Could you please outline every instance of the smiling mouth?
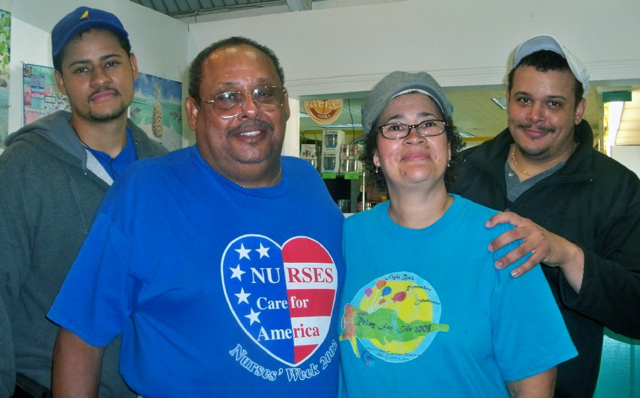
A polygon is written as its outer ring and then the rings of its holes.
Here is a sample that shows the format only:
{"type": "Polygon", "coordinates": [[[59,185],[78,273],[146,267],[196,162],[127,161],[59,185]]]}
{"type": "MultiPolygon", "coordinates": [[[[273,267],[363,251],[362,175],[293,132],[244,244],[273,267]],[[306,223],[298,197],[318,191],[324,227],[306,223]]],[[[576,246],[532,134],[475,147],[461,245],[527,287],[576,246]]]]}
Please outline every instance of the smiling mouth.
{"type": "Polygon", "coordinates": [[[259,130],[253,130],[255,131],[250,131],[241,133],[238,135],[251,137],[259,135],[262,132],[259,130]]]}
{"type": "Polygon", "coordinates": [[[424,161],[428,159],[429,158],[427,155],[423,154],[411,154],[413,155],[408,155],[403,157],[403,160],[406,161],[424,161]]]}
{"type": "Polygon", "coordinates": [[[538,134],[543,134],[552,133],[556,130],[552,127],[548,127],[529,125],[519,125],[519,129],[520,128],[527,131],[538,134]]]}

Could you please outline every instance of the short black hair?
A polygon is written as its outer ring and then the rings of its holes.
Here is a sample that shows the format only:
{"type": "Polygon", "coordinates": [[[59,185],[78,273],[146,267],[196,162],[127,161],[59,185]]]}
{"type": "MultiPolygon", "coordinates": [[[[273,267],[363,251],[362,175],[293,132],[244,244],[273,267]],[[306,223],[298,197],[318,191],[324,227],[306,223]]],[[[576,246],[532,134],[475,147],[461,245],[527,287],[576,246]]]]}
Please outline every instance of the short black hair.
{"type": "Polygon", "coordinates": [[[511,92],[513,85],[515,71],[519,68],[529,66],[534,67],[538,72],[557,71],[563,72],[567,71],[574,76],[575,84],[574,83],[575,106],[577,107],[581,100],[584,94],[584,88],[581,82],[576,79],[575,76],[571,70],[567,61],[563,56],[553,51],[547,50],[541,50],[525,56],[510,72],[508,76],[508,91],[511,92]]]}
{"type": "MultiPolygon", "coordinates": [[[[67,47],[70,42],[81,38],[83,34],[89,31],[97,29],[98,28],[91,28],[80,32],[74,36],[69,39],[62,49],[57,55],[53,57],[53,61],[54,69],[61,73],[62,73],[62,67],[64,56],[66,52],[67,47]]],[[[129,40],[107,29],[103,29],[114,34],[118,39],[120,45],[126,53],[129,58],[131,55],[131,45],[129,40]]]]}
{"type": "MultiPolygon", "coordinates": [[[[364,152],[361,158],[364,164],[365,170],[367,174],[373,181],[373,185],[383,192],[388,192],[388,186],[382,168],[376,173],[376,166],[373,161],[373,157],[377,150],[377,142],[378,130],[375,122],[370,132],[365,138],[364,152]]],[[[445,118],[445,133],[451,149],[451,157],[444,176],[445,186],[448,192],[458,176],[459,154],[464,147],[465,145],[459,134],[458,134],[451,118],[445,118]]]]}
{"type": "Polygon", "coordinates": [[[198,54],[191,64],[189,72],[189,83],[188,90],[189,96],[193,98],[198,105],[201,101],[200,94],[200,87],[202,80],[203,65],[206,59],[215,51],[221,48],[238,45],[248,45],[264,53],[272,62],[278,74],[282,85],[284,85],[284,72],[275,53],[267,47],[247,38],[238,36],[234,36],[214,43],[210,45],[198,54]]]}

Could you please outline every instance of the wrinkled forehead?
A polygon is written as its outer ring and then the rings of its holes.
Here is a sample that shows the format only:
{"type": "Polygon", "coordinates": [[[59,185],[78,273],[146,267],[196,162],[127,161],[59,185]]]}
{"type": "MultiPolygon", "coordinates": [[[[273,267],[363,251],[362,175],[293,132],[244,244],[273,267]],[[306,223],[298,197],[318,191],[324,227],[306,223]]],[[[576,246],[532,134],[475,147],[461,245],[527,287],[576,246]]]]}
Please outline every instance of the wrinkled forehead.
{"type": "Polygon", "coordinates": [[[224,57],[236,57],[243,56],[248,58],[256,62],[261,56],[267,57],[262,52],[252,46],[241,44],[237,45],[232,45],[224,46],[214,51],[211,56],[212,59],[218,59],[224,57]]]}
{"type": "Polygon", "coordinates": [[[247,78],[252,77],[262,80],[269,80],[271,85],[281,83],[275,66],[270,58],[264,53],[258,49],[252,46],[243,44],[231,45],[222,47],[214,51],[209,57],[206,62],[211,67],[214,72],[221,72],[221,74],[245,74],[247,78]]]}
{"type": "Polygon", "coordinates": [[[533,66],[519,66],[514,71],[512,86],[510,92],[513,93],[521,91],[532,92],[553,96],[565,96],[569,99],[575,95],[576,84],[579,84],[572,72],[568,69],[564,70],[550,70],[542,71],[538,70],[533,66]]]}

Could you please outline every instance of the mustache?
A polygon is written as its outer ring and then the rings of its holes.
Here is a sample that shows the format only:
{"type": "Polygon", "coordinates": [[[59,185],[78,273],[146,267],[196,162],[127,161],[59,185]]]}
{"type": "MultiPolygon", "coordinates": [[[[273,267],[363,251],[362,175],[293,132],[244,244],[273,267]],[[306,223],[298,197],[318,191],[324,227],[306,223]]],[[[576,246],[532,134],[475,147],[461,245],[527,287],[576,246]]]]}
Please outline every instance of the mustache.
{"type": "Polygon", "coordinates": [[[246,122],[237,127],[233,128],[232,127],[229,131],[230,134],[234,134],[241,130],[245,130],[249,128],[256,127],[260,127],[265,128],[270,131],[274,131],[274,126],[271,124],[267,122],[259,120],[255,120],[246,122]]]}
{"type": "Polygon", "coordinates": [[[529,124],[518,124],[517,127],[523,129],[529,129],[533,127],[534,128],[541,131],[546,132],[552,133],[556,131],[555,127],[549,126],[535,126],[535,125],[531,123],[529,124]]]}
{"type": "Polygon", "coordinates": [[[102,88],[104,89],[99,89],[93,92],[90,96],[91,97],[92,97],[97,94],[107,91],[110,91],[117,95],[120,95],[120,93],[117,89],[113,88],[102,88]]]}

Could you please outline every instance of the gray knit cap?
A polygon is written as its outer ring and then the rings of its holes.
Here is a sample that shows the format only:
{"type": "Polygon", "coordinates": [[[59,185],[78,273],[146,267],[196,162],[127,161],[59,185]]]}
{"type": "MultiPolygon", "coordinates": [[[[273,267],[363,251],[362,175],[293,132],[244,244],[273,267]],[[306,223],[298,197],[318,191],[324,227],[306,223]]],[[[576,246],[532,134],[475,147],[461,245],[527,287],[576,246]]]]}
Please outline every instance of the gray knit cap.
{"type": "Polygon", "coordinates": [[[453,112],[453,105],[446,97],[441,87],[432,76],[425,72],[410,73],[408,72],[395,71],[383,78],[368,95],[361,110],[362,114],[363,135],[368,135],[371,130],[373,125],[390,100],[399,95],[414,92],[419,92],[429,96],[438,104],[445,118],[450,119],[453,112]]]}

